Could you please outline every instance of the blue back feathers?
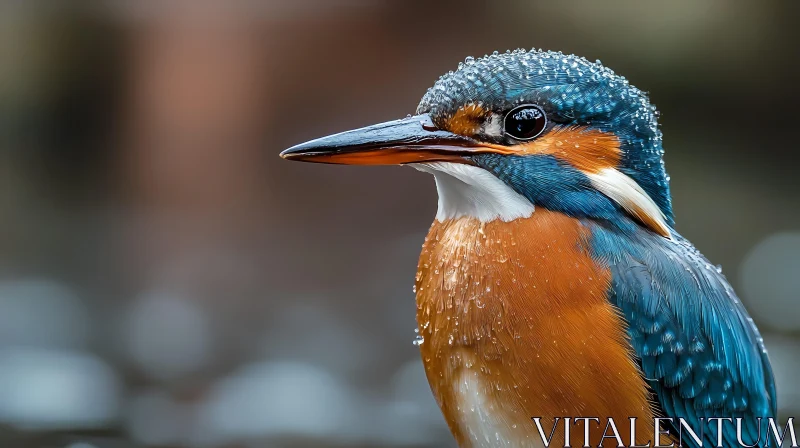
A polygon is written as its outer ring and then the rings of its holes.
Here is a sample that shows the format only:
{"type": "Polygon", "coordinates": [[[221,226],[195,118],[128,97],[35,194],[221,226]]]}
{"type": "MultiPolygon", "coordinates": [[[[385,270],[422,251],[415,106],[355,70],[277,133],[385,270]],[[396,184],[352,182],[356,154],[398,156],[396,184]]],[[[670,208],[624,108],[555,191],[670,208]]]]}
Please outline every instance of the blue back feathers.
{"type": "MultiPolygon", "coordinates": [[[[740,446],[736,438],[735,417],[743,418],[743,442],[752,446],[759,438],[757,417],[762,417],[760,446],[764,446],[768,427],[767,417],[776,417],[776,401],[773,375],[760,334],[724,276],[703,257],[691,244],[675,232],[673,242],[642,229],[632,232],[622,232],[591,222],[586,222],[593,236],[589,249],[600,262],[610,268],[613,279],[608,299],[621,310],[629,326],[628,333],[645,377],[653,390],[666,417],[685,418],[694,429],[705,428],[704,446],[717,446],[716,423],[700,423],[699,417],[734,417],[734,423],[724,423],[723,446],[740,446]]],[[[695,446],[686,435],[683,446],[695,446]]],[[[677,434],[677,425],[671,431],[677,434]]]]}

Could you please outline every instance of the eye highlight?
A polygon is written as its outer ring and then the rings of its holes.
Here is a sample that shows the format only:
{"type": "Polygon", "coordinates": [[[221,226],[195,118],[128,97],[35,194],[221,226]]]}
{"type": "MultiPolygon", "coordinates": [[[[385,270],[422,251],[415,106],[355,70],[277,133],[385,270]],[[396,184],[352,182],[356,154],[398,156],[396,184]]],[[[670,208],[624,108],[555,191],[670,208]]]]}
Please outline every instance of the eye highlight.
{"type": "Polygon", "coordinates": [[[533,139],[541,134],[544,130],[547,124],[547,118],[542,108],[537,105],[530,104],[516,107],[507,113],[504,120],[504,132],[509,136],[515,139],[524,141],[533,139]]]}

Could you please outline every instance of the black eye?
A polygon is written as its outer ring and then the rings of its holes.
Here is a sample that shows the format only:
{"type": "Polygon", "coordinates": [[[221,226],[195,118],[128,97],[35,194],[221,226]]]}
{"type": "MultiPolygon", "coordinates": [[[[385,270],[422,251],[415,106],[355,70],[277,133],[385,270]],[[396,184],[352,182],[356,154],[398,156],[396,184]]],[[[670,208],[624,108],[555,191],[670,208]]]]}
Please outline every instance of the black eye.
{"type": "Polygon", "coordinates": [[[547,121],[544,111],[538,105],[522,105],[511,110],[505,117],[504,129],[506,134],[518,140],[530,140],[540,135],[545,128],[547,121]]]}

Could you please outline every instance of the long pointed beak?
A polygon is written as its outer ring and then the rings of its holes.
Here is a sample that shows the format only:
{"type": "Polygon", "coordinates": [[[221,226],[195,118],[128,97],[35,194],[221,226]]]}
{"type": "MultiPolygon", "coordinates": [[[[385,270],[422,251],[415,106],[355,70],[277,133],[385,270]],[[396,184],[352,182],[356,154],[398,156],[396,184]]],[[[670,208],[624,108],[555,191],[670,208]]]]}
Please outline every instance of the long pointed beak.
{"type": "Polygon", "coordinates": [[[283,151],[280,155],[283,159],[322,163],[364,165],[387,165],[437,161],[449,161],[468,163],[465,156],[485,152],[502,152],[502,145],[488,145],[467,137],[437,129],[427,114],[423,114],[398,120],[391,121],[315,139],[292,147],[283,151]]]}

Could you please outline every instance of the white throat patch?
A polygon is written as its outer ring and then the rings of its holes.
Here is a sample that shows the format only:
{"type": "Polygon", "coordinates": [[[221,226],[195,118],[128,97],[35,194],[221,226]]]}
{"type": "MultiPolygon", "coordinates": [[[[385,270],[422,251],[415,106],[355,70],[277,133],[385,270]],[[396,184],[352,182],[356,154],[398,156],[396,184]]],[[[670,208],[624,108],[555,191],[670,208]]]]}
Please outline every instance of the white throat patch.
{"type": "Polygon", "coordinates": [[[512,189],[494,175],[481,168],[464,164],[444,162],[410,164],[416,169],[433,174],[435,178],[439,198],[436,220],[441,221],[467,216],[476,218],[482,222],[487,222],[499,219],[506,222],[521,218],[530,217],[534,211],[534,205],[527,199],[512,189]]]}

